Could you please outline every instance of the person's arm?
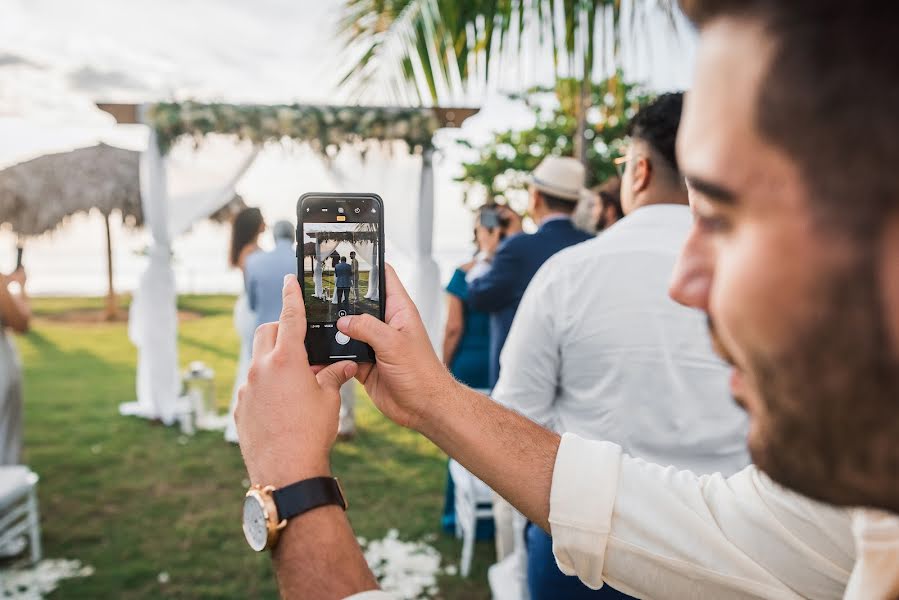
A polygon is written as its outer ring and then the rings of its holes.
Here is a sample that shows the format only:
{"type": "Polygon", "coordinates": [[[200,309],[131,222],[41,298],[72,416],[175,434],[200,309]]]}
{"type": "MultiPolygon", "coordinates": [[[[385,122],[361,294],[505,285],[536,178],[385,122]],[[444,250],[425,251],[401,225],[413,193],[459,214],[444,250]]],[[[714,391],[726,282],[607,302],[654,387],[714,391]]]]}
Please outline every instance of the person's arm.
{"type": "Polygon", "coordinates": [[[639,597],[780,598],[841,598],[855,558],[849,511],[821,504],[782,488],[752,465],[727,479],[719,474],[699,476],[687,471],[652,464],[623,454],[620,447],[608,442],[589,441],[565,433],[558,454],[552,483],[550,520],[554,553],[563,573],[577,576],[590,587],[597,588],[605,581],[622,592],[639,597]]]}
{"type": "Polygon", "coordinates": [[[451,293],[447,295],[447,316],[444,330],[443,353],[443,363],[449,368],[454,357],[464,329],[464,305],[462,300],[457,296],[451,293]]]}
{"type": "MultiPolygon", "coordinates": [[[[240,390],[235,415],[242,452],[251,483],[280,488],[304,479],[331,475],[329,454],[337,435],[340,386],[355,374],[356,365],[345,360],[315,372],[309,365],[304,345],[306,329],[305,311],[296,277],[288,274],[285,278],[282,313],[279,322],[261,325],[254,336],[253,355],[246,385],[240,390]]],[[[343,510],[335,505],[315,509],[289,520],[272,555],[282,598],[342,599],[357,593],[378,588],[343,510]]],[[[347,489],[351,504],[352,490],[347,489]]]]}
{"type": "Polygon", "coordinates": [[[27,294],[25,290],[26,277],[23,269],[20,269],[9,276],[0,275],[0,325],[8,327],[17,333],[24,334],[29,330],[31,314],[27,294]],[[9,285],[13,282],[18,282],[21,291],[15,296],[9,289],[9,285]]]}
{"type": "Polygon", "coordinates": [[[568,433],[561,445],[559,436],[454,381],[434,355],[418,313],[393,271],[387,267],[387,324],[367,315],[348,316],[338,321],[338,328],[355,339],[371,344],[379,356],[376,365],[361,365],[357,375],[380,410],[392,420],[425,435],[544,530],[552,531],[554,552],[563,571],[577,575],[593,588],[601,585],[604,578],[623,591],[646,597],[786,598],[831,597],[846,582],[852,562],[852,545],[848,513],[823,506],[774,486],[757,484],[761,476],[752,468],[727,480],[719,475],[699,477],[621,455],[621,448],[608,442],[586,442],[568,433]]]}
{"type": "Polygon", "coordinates": [[[468,299],[470,304],[473,309],[484,312],[496,312],[519,300],[524,290],[519,275],[523,262],[516,244],[504,244],[499,248],[494,257],[490,269],[479,277],[469,282],[468,299]]]}
{"type": "Polygon", "coordinates": [[[554,428],[555,413],[553,409],[561,365],[559,320],[562,316],[556,298],[555,272],[562,267],[561,262],[551,258],[534,277],[523,296],[501,354],[500,361],[501,366],[499,379],[491,394],[493,399],[544,426],[554,428]]]}

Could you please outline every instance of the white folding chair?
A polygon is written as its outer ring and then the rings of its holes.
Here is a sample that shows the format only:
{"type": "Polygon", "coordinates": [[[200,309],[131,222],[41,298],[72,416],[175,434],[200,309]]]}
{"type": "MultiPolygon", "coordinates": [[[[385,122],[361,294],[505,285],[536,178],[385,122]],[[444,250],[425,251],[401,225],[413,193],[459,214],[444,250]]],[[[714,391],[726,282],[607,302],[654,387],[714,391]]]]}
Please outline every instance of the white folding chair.
{"type": "Polygon", "coordinates": [[[22,465],[0,466],[0,549],[15,542],[19,537],[27,535],[29,540],[31,563],[36,564],[42,559],[39,512],[36,491],[36,487],[39,477],[27,467],[22,465]]]}
{"type": "Polygon", "coordinates": [[[469,575],[472,561],[478,519],[492,517],[492,492],[488,486],[475,477],[452,458],[449,462],[449,469],[454,485],[455,493],[456,535],[463,540],[463,546],[460,564],[460,573],[464,578],[469,575]]]}

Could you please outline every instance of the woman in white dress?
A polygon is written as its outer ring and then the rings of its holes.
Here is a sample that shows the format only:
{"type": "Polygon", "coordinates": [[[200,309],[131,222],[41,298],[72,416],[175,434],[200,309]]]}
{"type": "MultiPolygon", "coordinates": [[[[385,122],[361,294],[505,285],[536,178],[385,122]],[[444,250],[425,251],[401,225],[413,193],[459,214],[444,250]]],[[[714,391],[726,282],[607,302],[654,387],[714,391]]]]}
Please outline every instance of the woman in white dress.
{"type": "Polygon", "coordinates": [[[30,314],[28,302],[25,292],[25,270],[20,268],[10,275],[0,274],[0,465],[13,465],[21,463],[22,441],[22,420],[23,408],[21,367],[12,340],[8,338],[9,332],[24,333],[29,329],[30,314]],[[13,283],[17,283],[20,290],[18,294],[13,294],[8,287],[13,283]]]}
{"type": "MultiPolygon", "coordinates": [[[[232,393],[229,415],[224,436],[227,441],[237,443],[238,439],[234,415],[239,390],[246,380],[251,358],[251,353],[256,320],[255,314],[250,308],[245,289],[243,289],[235,304],[233,316],[235,326],[241,343],[239,361],[232,393]]],[[[247,258],[255,252],[259,251],[258,237],[265,229],[265,224],[259,208],[245,208],[235,218],[233,224],[230,251],[230,262],[232,266],[240,269],[243,274],[247,258]]]]}

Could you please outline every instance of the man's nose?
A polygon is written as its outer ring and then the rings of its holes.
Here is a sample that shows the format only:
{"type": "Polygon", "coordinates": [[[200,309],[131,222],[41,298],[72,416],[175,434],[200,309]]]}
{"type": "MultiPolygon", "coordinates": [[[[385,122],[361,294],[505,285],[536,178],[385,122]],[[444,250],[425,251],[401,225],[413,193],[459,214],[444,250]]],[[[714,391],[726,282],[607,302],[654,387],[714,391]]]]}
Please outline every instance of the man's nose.
{"type": "Polygon", "coordinates": [[[669,296],[680,304],[708,312],[709,295],[713,271],[713,258],[708,250],[708,244],[704,243],[694,228],[685,243],[675,264],[669,287],[669,296]]]}

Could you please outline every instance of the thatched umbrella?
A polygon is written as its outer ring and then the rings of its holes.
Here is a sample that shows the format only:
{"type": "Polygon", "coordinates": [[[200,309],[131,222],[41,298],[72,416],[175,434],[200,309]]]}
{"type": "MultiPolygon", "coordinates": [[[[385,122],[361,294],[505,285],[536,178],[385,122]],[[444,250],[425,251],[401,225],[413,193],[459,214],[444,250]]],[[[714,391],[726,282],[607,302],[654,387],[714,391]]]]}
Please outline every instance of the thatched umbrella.
{"type": "MultiPolygon", "coordinates": [[[[108,288],[106,308],[107,319],[115,318],[116,304],[113,282],[113,270],[110,225],[110,218],[113,210],[119,210],[123,221],[130,226],[139,226],[143,222],[139,178],[140,152],[112,147],[102,143],[94,146],[41,157],[0,170],[0,223],[9,223],[19,235],[40,235],[59,226],[71,215],[96,209],[103,215],[106,227],[108,288]]],[[[234,212],[245,205],[238,195],[230,202],[211,217],[220,220],[230,219],[234,212]]]]}

